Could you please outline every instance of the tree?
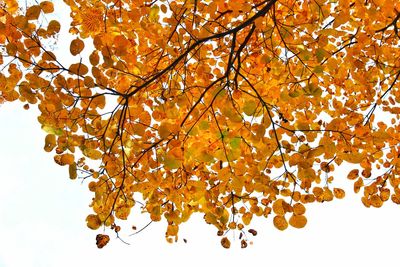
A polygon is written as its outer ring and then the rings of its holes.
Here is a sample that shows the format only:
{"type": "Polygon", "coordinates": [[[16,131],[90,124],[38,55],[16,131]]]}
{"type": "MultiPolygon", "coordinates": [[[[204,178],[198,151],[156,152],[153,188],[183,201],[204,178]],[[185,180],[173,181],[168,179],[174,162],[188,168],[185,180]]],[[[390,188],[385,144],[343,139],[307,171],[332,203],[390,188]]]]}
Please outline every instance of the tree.
{"type": "MultiPolygon", "coordinates": [[[[167,220],[166,238],[169,242],[178,241],[179,225],[196,212],[203,213],[205,222],[215,226],[223,247],[230,247],[227,231],[240,231],[241,247],[247,247],[246,231],[255,236],[257,232],[249,226],[254,216],[270,217],[277,230],[284,230],[289,226],[302,229],[306,224],[306,204],[344,198],[345,190],[335,187],[335,170],[344,165],[352,167],[347,177],[354,185],[354,192],[364,191],[361,199],[364,206],[379,208],[388,200],[400,205],[399,115],[400,89],[400,2],[393,0],[378,1],[340,0],[199,1],[155,0],[151,2],[115,0],[94,1],[64,0],[71,12],[70,34],[74,36],[68,49],[74,63],[65,65],[53,48],[60,36],[61,22],[50,18],[56,6],[48,0],[22,7],[14,0],[5,0],[0,12],[0,34],[1,54],[0,101],[22,101],[27,109],[32,105],[38,105],[40,112],[39,121],[46,134],[44,151],[55,152],[54,160],[60,165],[68,166],[70,178],[87,180],[89,189],[94,195],[91,205],[94,213],[87,216],[88,228],[110,227],[119,238],[120,220],[127,220],[133,206],[139,206],[154,221],[167,220]]],[[[98,234],[96,239],[99,249],[110,241],[109,235],[98,234]]]]}

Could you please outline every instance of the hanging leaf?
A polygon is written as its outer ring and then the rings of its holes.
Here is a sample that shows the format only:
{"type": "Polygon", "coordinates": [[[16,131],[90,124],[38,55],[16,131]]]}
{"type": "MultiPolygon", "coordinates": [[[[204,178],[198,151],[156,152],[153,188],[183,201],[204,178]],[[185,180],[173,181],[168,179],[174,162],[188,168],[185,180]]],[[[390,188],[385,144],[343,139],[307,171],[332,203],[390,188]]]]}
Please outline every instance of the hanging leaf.
{"type": "Polygon", "coordinates": [[[99,249],[100,249],[107,245],[110,240],[109,236],[108,235],[98,234],[96,237],[96,244],[99,249]]]}
{"type": "Polygon", "coordinates": [[[45,14],[46,14],[54,12],[54,6],[52,2],[48,1],[44,1],[40,3],[40,7],[45,14]]]}
{"type": "Polygon", "coordinates": [[[231,243],[228,238],[225,237],[221,239],[221,243],[222,247],[226,248],[226,249],[230,248],[231,243]]]}
{"type": "Polygon", "coordinates": [[[286,229],[287,229],[288,225],[288,223],[285,218],[284,216],[278,215],[273,218],[273,223],[276,228],[282,231],[286,229]]]}
{"type": "Polygon", "coordinates": [[[295,215],[295,214],[291,216],[289,220],[289,224],[293,227],[298,228],[303,228],[307,224],[307,220],[305,216],[301,215],[295,215]]]}

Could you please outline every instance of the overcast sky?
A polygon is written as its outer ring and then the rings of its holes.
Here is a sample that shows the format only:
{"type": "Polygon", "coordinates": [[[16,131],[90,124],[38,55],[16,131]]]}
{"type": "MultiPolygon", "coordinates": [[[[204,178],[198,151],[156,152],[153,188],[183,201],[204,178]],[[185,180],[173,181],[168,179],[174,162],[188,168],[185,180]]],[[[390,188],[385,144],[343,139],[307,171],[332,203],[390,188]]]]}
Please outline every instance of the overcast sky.
{"type": "MultiPolygon", "coordinates": [[[[255,266],[343,266],[391,266],[398,261],[398,240],[400,240],[400,208],[389,201],[381,209],[365,208],[360,201],[360,195],[355,195],[348,189],[346,199],[328,203],[307,205],[308,225],[302,230],[290,228],[283,232],[276,230],[272,224],[272,218],[255,220],[252,225],[260,234],[250,239],[255,243],[246,249],[240,249],[240,242],[230,233],[226,236],[232,240],[231,250],[222,249],[214,227],[205,224],[199,214],[180,227],[181,242],[170,245],[165,240],[165,222],[153,224],[137,236],[124,236],[129,245],[123,243],[110,234],[111,240],[106,247],[100,250],[95,246],[95,236],[102,230],[92,231],[86,227],[85,218],[91,211],[88,206],[92,197],[85,184],[79,180],[71,181],[68,177],[68,168],[56,165],[51,154],[43,151],[44,135],[36,118],[38,114],[35,106],[27,111],[23,109],[21,103],[6,103],[0,106],[0,245],[0,267],[22,267],[120,266],[188,266],[192,267],[208,265],[255,266]],[[186,245],[181,239],[188,239],[186,245]]],[[[149,220],[137,218],[135,212],[130,221],[138,227],[145,225],[149,220]]],[[[346,170],[336,178],[337,182],[351,188],[350,181],[346,181],[346,170]]],[[[68,47],[69,42],[68,38],[63,38],[64,46],[68,47]]]]}

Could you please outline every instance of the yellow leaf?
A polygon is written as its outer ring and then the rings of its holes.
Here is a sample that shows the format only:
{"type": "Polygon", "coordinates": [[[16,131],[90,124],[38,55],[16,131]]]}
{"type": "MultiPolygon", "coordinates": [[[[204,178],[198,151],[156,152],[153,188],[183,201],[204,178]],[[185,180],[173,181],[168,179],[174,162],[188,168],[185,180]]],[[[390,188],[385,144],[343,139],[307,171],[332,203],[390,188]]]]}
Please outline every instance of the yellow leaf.
{"type": "Polygon", "coordinates": [[[154,5],[150,8],[149,19],[152,22],[158,22],[159,17],[158,14],[160,9],[158,5],[154,5]]]}
{"type": "Polygon", "coordinates": [[[70,165],[74,163],[74,155],[70,154],[63,154],[61,155],[56,155],[54,158],[56,162],[57,163],[62,166],[66,165],[70,165]]]}
{"type": "Polygon", "coordinates": [[[122,220],[127,220],[128,217],[130,213],[131,209],[130,207],[121,207],[116,209],[115,210],[115,217],[122,220]]]}
{"type": "Polygon", "coordinates": [[[69,176],[71,180],[73,180],[77,178],[77,166],[75,162],[73,162],[73,163],[69,165],[69,176]]]}
{"type": "Polygon", "coordinates": [[[87,157],[91,159],[96,160],[101,159],[103,154],[99,151],[95,149],[89,148],[84,148],[82,151],[83,154],[87,157]]]}
{"type": "Polygon", "coordinates": [[[46,135],[45,139],[45,143],[44,150],[47,152],[51,152],[54,148],[56,145],[56,138],[54,134],[49,134],[47,135],[46,135]]]}
{"type": "Polygon", "coordinates": [[[179,226],[177,225],[168,225],[167,228],[166,232],[166,236],[177,236],[179,231],[179,226]]]}
{"type": "Polygon", "coordinates": [[[8,11],[11,15],[12,14],[18,10],[19,4],[18,6],[18,1],[14,0],[5,0],[4,2],[6,7],[7,13],[8,11]]]}
{"type": "Polygon", "coordinates": [[[242,221],[245,225],[249,225],[252,219],[253,215],[252,213],[248,212],[246,212],[242,217],[242,221]]]}
{"type": "Polygon", "coordinates": [[[332,201],[334,196],[332,191],[327,187],[324,187],[323,198],[324,201],[332,201]]]}
{"type": "Polygon", "coordinates": [[[56,128],[51,126],[43,125],[42,128],[44,131],[50,134],[57,135],[59,136],[63,134],[63,130],[59,128],[56,128]]]}
{"type": "Polygon", "coordinates": [[[102,224],[101,221],[97,215],[91,214],[87,216],[86,220],[88,228],[94,230],[98,229],[101,225],[102,224]]]}

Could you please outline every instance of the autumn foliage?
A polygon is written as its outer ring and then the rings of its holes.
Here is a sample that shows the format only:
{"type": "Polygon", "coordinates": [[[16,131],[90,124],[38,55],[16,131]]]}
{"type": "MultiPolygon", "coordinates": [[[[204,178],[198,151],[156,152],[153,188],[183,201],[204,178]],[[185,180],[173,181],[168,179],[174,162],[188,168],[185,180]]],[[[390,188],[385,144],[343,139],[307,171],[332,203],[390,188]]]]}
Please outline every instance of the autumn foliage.
{"type": "MultiPolygon", "coordinates": [[[[380,207],[388,200],[400,205],[400,116],[400,2],[396,0],[278,0],[260,1],[163,0],[147,1],[106,0],[100,1],[66,0],[72,22],[58,21],[52,15],[62,3],[44,1],[26,6],[12,0],[4,0],[0,12],[0,39],[1,51],[0,98],[2,102],[22,101],[26,107],[37,105],[41,113],[38,119],[46,135],[44,150],[53,153],[56,164],[68,166],[70,179],[83,178],[93,195],[93,213],[87,216],[87,226],[93,230],[111,228],[119,237],[121,220],[127,220],[132,209],[138,207],[154,221],[167,221],[166,238],[171,242],[178,240],[179,226],[194,213],[203,213],[205,222],[215,226],[223,247],[231,247],[228,231],[240,231],[241,247],[246,247],[248,235],[258,233],[250,227],[252,218],[258,216],[268,218],[279,231],[289,227],[302,228],[307,224],[306,207],[308,203],[329,201],[346,196],[344,190],[336,187],[334,182],[347,177],[335,175],[335,170],[345,166],[348,182],[354,183],[354,192],[361,192],[362,203],[368,207],[380,207]],[[53,50],[61,38],[71,38],[70,46],[53,50]]],[[[108,243],[110,236],[98,233],[96,241],[100,248],[108,243]]]]}

